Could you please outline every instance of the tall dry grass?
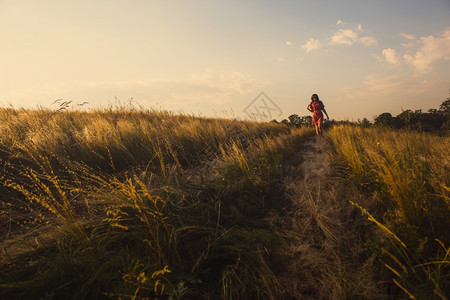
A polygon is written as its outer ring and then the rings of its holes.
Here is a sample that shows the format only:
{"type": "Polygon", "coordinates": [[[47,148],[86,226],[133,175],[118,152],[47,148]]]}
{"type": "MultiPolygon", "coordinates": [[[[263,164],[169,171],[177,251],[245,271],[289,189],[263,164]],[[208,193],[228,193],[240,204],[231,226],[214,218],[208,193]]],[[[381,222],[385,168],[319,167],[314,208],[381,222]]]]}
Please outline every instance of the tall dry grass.
{"type": "Polygon", "coordinates": [[[282,125],[194,117],[131,108],[85,111],[22,110],[6,109],[0,110],[1,208],[0,220],[6,229],[1,232],[5,242],[2,250],[5,254],[0,261],[1,297],[15,298],[78,299],[111,297],[124,299],[155,298],[276,298],[283,293],[270,263],[270,253],[282,244],[284,236],[272,230],[265,219],[268,211],[280,209],[279,204],[285,201],[279,191],[287,162],[293,162],[293,155],[313,132],[308,129],[290,129],[282,125]],[[24,240],[28,247],[20,247],[24,240]]]}
{"type": "Polygon", "coordinates": [[[375,224],[385,233],[385,241],[377,240],[380,256],[389,273],[379,272],[386,277],[391,276],[395,286],[410,297],[420,299],[445,299],[448,295],[450,279],[448,274],[450,237],[448,233],[450,226],[450,189],[450,138],[410,132],[385,131],[346,126],[337,126],[331,130],[330,135],[338,156],[348,168],[348,174],[363,193],[378,197],[381,209],[375,217],[359,203],[354,204],[375,224]]]}

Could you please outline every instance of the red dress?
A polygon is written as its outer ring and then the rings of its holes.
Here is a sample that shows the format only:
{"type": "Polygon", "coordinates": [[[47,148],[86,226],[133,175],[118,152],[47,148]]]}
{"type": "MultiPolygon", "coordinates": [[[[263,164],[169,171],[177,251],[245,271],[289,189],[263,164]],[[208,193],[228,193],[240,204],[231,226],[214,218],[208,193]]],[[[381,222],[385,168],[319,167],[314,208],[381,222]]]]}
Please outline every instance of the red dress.
{"type": "Polygon", "coordinates": [[[320,123],[318,122],[323,122],[323,115],[322,111],[324,108],[324,104],[321,102],[323,101],[317,100],[319,101],[314,101],[308,106],[313,112],[312,123],[315,124],[320,123]]]}

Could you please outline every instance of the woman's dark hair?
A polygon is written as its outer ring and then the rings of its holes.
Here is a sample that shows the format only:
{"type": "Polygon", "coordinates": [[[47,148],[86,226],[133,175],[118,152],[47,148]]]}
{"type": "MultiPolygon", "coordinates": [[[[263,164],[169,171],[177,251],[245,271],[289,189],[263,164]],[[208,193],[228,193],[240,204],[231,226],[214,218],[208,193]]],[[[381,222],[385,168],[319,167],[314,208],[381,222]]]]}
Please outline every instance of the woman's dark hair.
{"type": "Polygon", "coordinates": [[[318,101],[319,100],[320,100],[318,95],[317,94],[313,94],[311,97],[311,99],[312,101],[314,97],[316,97],[318,101]]]}

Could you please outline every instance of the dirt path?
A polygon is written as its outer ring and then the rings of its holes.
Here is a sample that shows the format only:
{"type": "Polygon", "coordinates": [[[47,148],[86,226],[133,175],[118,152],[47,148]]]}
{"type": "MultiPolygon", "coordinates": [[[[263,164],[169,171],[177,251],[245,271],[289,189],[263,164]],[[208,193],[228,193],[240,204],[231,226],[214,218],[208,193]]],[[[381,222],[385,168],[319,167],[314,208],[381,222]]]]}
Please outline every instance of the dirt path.
{"type": "Polygon", "coordinates": [[[298,174],[286,179],[288,197],[291,201],[292,207],[288,213],[282,217],[282,227],[293,236],[293,241],[284,251],[283,272],[279,278],[284,290],[288,292],[289,298],[294,299],[346,299],[354,297],[360,297],[366,299],[375,298],[380,295],[369,273],[365,271],[364,264],[372,261],[360,261],[361,254],[365,248],[357,229],[365,220],[356,213],[356,209],[349,204],[348,200],[356,196],[346,187],[344,183],[331,176],[332,170],[330,163],[330,155],[332,147],[330,140],[325,137],[320,139],[314,138],[308,142],[308,151],[301,153],[305,161],[298,167],[298,174]]]}
{"type": "Polygon", "coordinates": [[[302,172],[304,175],[304,179],[303,179],[306,184],[310,184],[311,182],[318,181],[322,183],[330,172],[329,159],[328,161],[327,154],[331,151],[331,146],[325,138],[314,138],[308,142],[308,150],[304,156],[305,160],[301,166],[302,172]]]}

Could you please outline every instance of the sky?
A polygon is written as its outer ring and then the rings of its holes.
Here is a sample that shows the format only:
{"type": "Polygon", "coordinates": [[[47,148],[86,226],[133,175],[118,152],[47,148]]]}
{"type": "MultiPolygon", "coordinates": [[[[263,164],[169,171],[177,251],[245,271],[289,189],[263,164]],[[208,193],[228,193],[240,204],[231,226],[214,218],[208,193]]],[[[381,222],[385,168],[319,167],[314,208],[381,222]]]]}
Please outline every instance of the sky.
{"type": "Polygon", "coordinates": [[[55,100],[71,101],[71,106],[86,109],[101,108],[132,103],[149,109],[159,109],[200,116],[266,120],[287,118],[291,114],[308,115],[306,108],[313,93],[318,94],[331,118],[338,120],[372,119],[385,111],[396,115],[407,109],[426,111],[438,107],[449,96],[450,82],[450,0],[328,0],[298,1],[178,0],[88,0],[0,0],[0,106],[20,108],[56,108],[60,103],[55,100]]]}

